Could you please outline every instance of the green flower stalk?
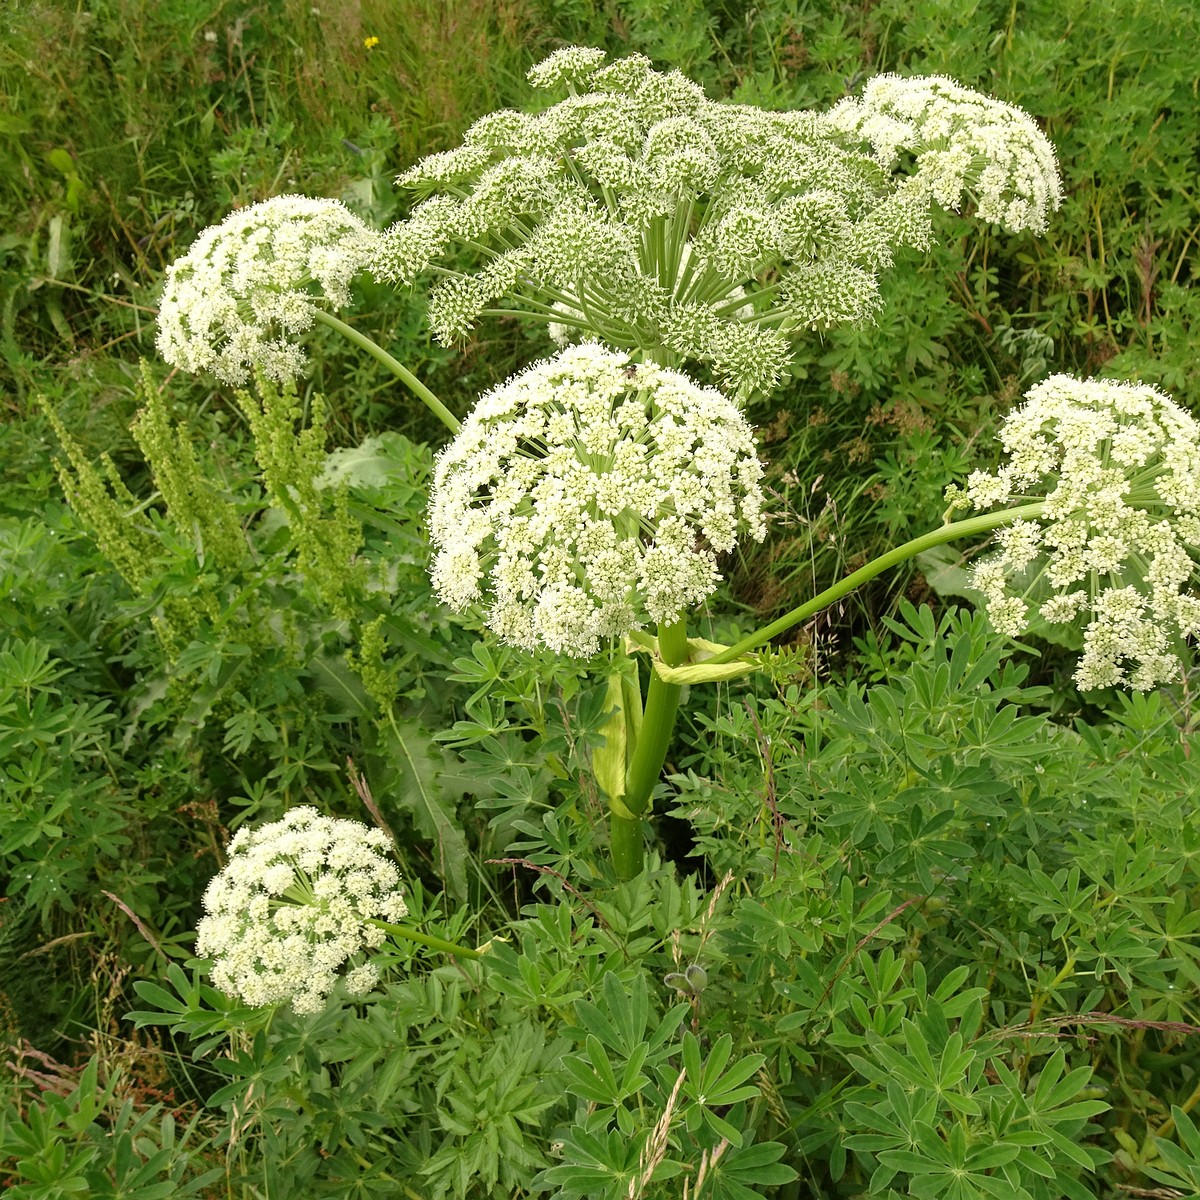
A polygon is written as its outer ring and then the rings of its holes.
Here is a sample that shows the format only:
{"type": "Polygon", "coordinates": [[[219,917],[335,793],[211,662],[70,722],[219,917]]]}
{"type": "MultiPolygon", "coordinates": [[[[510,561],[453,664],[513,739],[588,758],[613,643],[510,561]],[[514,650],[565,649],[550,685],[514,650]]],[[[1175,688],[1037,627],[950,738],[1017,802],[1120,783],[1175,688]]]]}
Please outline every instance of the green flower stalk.
{"type": "Polygon", "coordinates": [[[334,329],[382,363],[454,433],[458,421],[413,373],[367,336],[328,312],[349,306],[351,281],[380,262],[380,236],[339,201],[285,195],[240,209],[203,232],[191,248],[168,268],[159,307],[157,347],[164,360],[188,372],[210,372],[227,384],[245,384],[255,375],[284,385],[298,378],[307,364],[301,337],[317,322],[334,329]]]}
{"type": "MultiPolygon", "coordinates": [[[[1024,631],[1035,603],[1042,619],[1053,624],[1083,623],[1082,652],[1074,677],[1082,690],[1114,686],[1144,690],[1179,676],[1181,645],[1200,636],[1200,423],[1161,392],[1144,384],[1091,381],[1056,375],[1034,388],[1006,418],[998,436],[1007,458],[994,472],[974,471],[965,486],[948,489],[951,508],[1002,506],[946,524],[889,551],[775,621],[703,660],[691,677],[718,679],[721,669],[811,618],[869,580],[925,551],[953,541],[973,542],[992,532],[999,550],[974,568],[974,583],[983,593],[996,631],[1015,637],[1024,631]]],[[[627,878],[641,870],[641,815],[645,812],[672,732],[678,698],[675,667],[687,657],[687,643],[680,626],[660,632],[659,655],[638,742],[613,819],[613,854],[619,875],[627,878]]]]}
{"type": "MultiPolygon", "coordinates": [[[[522,372],[480,400],[456,437],[437,457],[429,524],[436,551],[431,574],[436,592],[456,610],[482,604],[486,623],[503,640],[527,650],[543,647],[574,657],[593,658],[615,640],[648,625],[659,627],[661,652],[672,665],[687,657],[686,614],[713,593],[720,579],[716,560],[742,537],[763,538],[761,469],[750,428],[734,403],[712,388],[701,388],[681,373],[586,342],[522,372]]],[[[609,800],[613,855],[619,873],[630,877],[642,868],[642,820],[665,757],[680,690],[678,684],[652,678],[643,715],[635,686],[619,671],[609,681],[614,713],[607,730],[609,744],[592,760],[596,778],[609,800]]]]}
{"type": "MultiPolygon", "coordinates": [[[[613,805],[610,821],[611,849],[614,866],[620,878],[629,879],[641,873],[643,862],[643,819],[649,808],[654,787],[660,777],[677,716],[681,685],[663,679],[656,671],[651,677],[639,734],[629,764],[620,806],[613,805]]],[[[658,643],[662,661],[669,666],[676,666],[685,661],[687,654],[686,623],[681,621],[671,625],[660,626],[658,643]]]]}

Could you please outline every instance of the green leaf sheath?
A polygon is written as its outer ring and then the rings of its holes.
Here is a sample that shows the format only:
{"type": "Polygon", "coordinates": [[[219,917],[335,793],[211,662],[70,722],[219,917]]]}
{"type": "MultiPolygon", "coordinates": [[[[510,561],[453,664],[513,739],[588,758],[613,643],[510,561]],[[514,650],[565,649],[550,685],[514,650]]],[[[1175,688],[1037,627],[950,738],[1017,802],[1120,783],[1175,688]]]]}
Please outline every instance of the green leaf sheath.
{"type": "MultiPolygon", "coordinates": [[[[642,816],[648,808],[651,795],[662,769],[676,717],[680,692],[679,685],[664,682],[652,671],[641,727],[626,779],[626,791],[621,803],[630,816],[612,810],[610,824],[613,862],[619,876],[630,880],[641,872],[643,865],[642,816]]],[[[681,620],[670,625],[659,626],[659,646],[661,657],[666,664],[675,667],[685,660],[687,653],[686,620],[681,620]]]]}

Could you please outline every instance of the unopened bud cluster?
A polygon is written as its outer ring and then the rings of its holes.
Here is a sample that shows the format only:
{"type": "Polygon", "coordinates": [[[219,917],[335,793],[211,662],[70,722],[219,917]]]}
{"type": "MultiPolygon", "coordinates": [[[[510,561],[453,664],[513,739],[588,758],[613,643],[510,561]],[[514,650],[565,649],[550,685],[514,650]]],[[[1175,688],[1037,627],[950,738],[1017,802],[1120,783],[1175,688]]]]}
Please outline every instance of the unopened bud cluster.
{"type": "Polygon", "coordinates": [[[405,285],[436,264],[442,278],[430,291],[430,319],[437,337],[448,344],[467,334],[480,314],[493,309],[521,312],[553,325],[557,337],[571,330],[618,347],[658,346],[685,360],[708,362],[719,381],[743,394],[775,387],[789,360],[792,334],[868,318],[879,304],[878,276],[899,246],[927,247],[932,239],[929,198],[957,210],[967,190],[978,196],[980,214],[1014,229],[1040,228],[1061,195],[1053,151],[1025,113],[944,80],[893,80],[828,113],[778,112],[710,100],[678,71],[660,74],[639,54],[606,64],[601,51],[571,47],[558,51],[529,73],[536,87],[570,87],[567,98],[533,115],[505,109],[479,119],[456,149],[429,156],[398,180],[425,199],[386,235],[382,273],[405,285]],[[892,170],[898,149],[914,152],[919,168],[911,179],[892,170]],[[444,260],[467,245],[477,255],[478,269],[449,268],[444,260]]]}

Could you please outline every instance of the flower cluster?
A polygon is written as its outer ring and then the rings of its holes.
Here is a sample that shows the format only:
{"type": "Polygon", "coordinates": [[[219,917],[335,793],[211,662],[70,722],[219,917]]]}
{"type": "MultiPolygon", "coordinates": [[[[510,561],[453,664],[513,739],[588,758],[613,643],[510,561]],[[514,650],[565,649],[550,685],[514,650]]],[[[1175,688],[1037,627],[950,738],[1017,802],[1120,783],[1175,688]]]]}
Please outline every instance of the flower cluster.
{"type": "MultiPolygon", "coordinates": [[[[458,148],[426,157],[397,181],[425,199],[385,235],[380,274],[404,285],[464,245],[483,260],[475,271],[442,264],[430,297],[430,320],[438,338],[448,344],[465,335],[480,314],[500,306],[552,324],[558,339],[570,329],[618,347],[659,346],[686,360],[709,362],[718,379],[743,394],[775,387],[790,359],[790,339],[797,331],[868,319],[879,304],[878,276],[898,246],[927,247],[931,240],[929,197],[959,203],[944,177],[953,165],[986,196],[1015,187],[1006,215],[1025,185],[1025,149],[1039,136],[1028,119],[1001,121],[1015,110],[959,87],[945,136],[930,119],[898,127],[892,142],[923,153],[920,177],[906,180],[863,145],[876,128],[859,129],[844,106],[837,114],[778,112],[707,100],[701,88],[676,71],[660,74],[639,54],[606,64],[601,51],[571,47],[558,51],[529,73],[537,87],[571,86],[572,95],[534,115],[503,109],[475,122],[458,148]],[[939,176],[933,169],[938,152],[945,164],[939,176]]],[[[1042,185],[1059,195],[1051,152],[1042,185]]]]}
{"type": "Polygon", "coordinates": [[[431,574],[437,594],[457,611],[483,602],[488,625],[504,640],[530,650],[542,645],[579,658],[596,654],[603,638],[621,635],[647,623],[671,622],[712,593],[719,581],[715,556],[732,549],[740,532],[763,538],[761,475],[751,429],[730,399],[675,372],[652,364],[634,365],[627,354],[584,342],[529,368],[482,397],[454,440],[437,457],[430,511],[431,532],[437,551],[431,574]]]}
{"type": "Polygon", "coordinates": [[[296,339],[312,325],[318,304],[340,309],[350,303],[349,283],[378,259],[380,237],[338,201],[284,195],[232,212],[223,222],[204,231],[187,253],[168,267],[159,311],[157,348],[165,360],[189,372],[210,371],[225,383],[244,384],[256,368],[268,378],[282,383],[301,374],[306,358],[296,339]]]}
{"type": "Polygon", "coordinates": [[[985,96],[942,76],[912,77],[885,75],[871,79],[858,99],[846,99],[829,112],[830,123],[870,143],[883,170],[891,171],[904,151],[916,156],[917,177],[942,207],[958,211],[966,192],[975,195],[978,217],[1016,232],[1027,228],[1038,234],[1046,229],[1048,212],[1061,206],[1062,190],[1053,147],[1024,110],[985,96]]]}
{"type": "Polygon", "coordinates": [[[973,582],[985,596],[990,618],[999,631],[1015,637],[1026,628],[1033,597],[1043,620],[1054,625],[1087,619],[1076,680],[1081,689],[1126,685],[1142,691],[1179,673],[1178,640],[1200,635],[1200,598],[1193,588],[1200,551],[1200,424],[1165,395],[1151,386],[1053,376],[1027,393],[1026,402],[1007,416],[999,436],[1008,458],[995,472],[974,471],[964,489],[952,487],[947,497],[955,507],[990,507],[1044,497],[1038,520],[1016,520],[998,533],[999,552],[976,567],[973,582]]]}
{"type": "MultiPolygon", "coordinates": [[[[385,933],[372,920],[397,921],[406,914],[396,866],[380,852],[389,845],[386,835],[354,821],[325,817],[309,805],[290,810],[284,818],[254,830],[242,828],[228,846],[229,863],[210,883],[202,899],[207,914],[198,924],[197,954],[215,959],[211,977],[218,988],[254,1007],[289,1001],[298,1014],[321,1011],[336,983],[340,968],[355,955],[380,945],[385,933]]],[[[351,994],[366,994],[379,979],[375,966],[366,961],[347,972],[344,985],[351,994]]]]}

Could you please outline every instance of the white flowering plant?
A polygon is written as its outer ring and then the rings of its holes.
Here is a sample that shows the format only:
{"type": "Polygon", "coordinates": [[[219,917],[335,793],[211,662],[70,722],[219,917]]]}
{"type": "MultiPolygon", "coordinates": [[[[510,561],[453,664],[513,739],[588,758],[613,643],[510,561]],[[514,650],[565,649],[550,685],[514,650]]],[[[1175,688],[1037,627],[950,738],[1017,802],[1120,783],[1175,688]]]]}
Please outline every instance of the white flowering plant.
{"type": "Polygon", "coordinates": [[[489,627],[504,640],[530,651],[543,646],[572,657],[593,658],[606,642],[646,625],[673,624],[713,593],[719,579],[717,556],[733,549],[740,533],[761,540],[764,535],[762,475],[751,428],[735,405],[715,389],[700,387],[678,372],[632,361],[628,353],[585,342],[531,367],[482,397],[455,438],[436,458],[429,526],[436,550],[431,573],[437,595],[458,611],[482,603],[489,627]]]}
{"type": "Polygon", "coordinates": [[[288,1002],[299,1015],[323,1010],[340,977],[349,996],[364,996],[380,981],[379,969],[369,956],[380,948],[389,934],[472,958],[479,953],[395,924],[408,913],[396,864],[384,853],[391,847],[387,834],[356,821],[327,817],[307,804],[290,809],[282,819],[256,828],[242,827],[227,846],[228,862],[210,883],[203,896],[204,915],[197,927],[196,954],[212,960],[211,980],[219,989],[255,1008],[288,1002]]]}
{"type": "Polygon", "coordinates": [[[159,308],[157,347],[165,361],[190,372],[209,371],[226,384],[246,384],[256,370],[270,380],[285,382],[302,374],[306,360],[299,338],[327,307],[341,310],[351,303],[350,283],[379,257],[379,236],[339,201],[284,195],[232,212],[223,222],[203,232],[187,253],[168,267],[159,308]]]}
{"type": "Polygon", "coordinates": [[[1083,653],[1074,676],[1082,691],[1123,685],[1142,691],[1178,676],[1180,643],[1200,635],[1200,599],[1195,590],[1200,550],[1200,424],[1167,396],[1151,386],[1053,376],[1029,391],[1025,402],[1007,415],[998,435],[1007,459],[996,471],[972,473],[965,487],[953,486],[946,495],[953,508],[986,508],[1040,500],[1040,513],[1014,521],[997,533],[998,551],[975,566],[974,580],[997,630],[1015,638],[1024,631],[1034,610],[1050,625],[1084,622],[1083,653]]]}
{"type": "Polygon", "coordinates": [[[203,236],[167,278],[159,345],[172,362],[235,379],[252,367],[276,378],[302,369],[301,334],[315,320],[342,332],[394,372],[443,422],[454,437],[437,455],[429,510],[433,591],[453,610],[479,609],[484,625],[509,646],[587,661],[607,678],[606,744],[591,757],[594,779],[609,801],[612,854],[619,877],[642,870],[644,821],[666,754],[683,686],[756,670],[755,650],[885,570],[933,546],[999,530],[1000,553],[978,565],[974,576],[997,630],[1016,636],[1032,603],[1047,621],[1086,623],[1078,685],[1148,688],[1171,677],[1180,643],[1196,635],[1197,430],[1189,417],[1153,389],[1056,378],[1034,390],[1000,435],[1012,461],[993,475],[976,472],[952,504],[985,509],[890,550],[791,612],[728,647],[688,638],[689,619],[720,585],[723,555],[765,535],[763,468],[742,404],[781,382],[796,336],[871,319],[896,249],[931,245],[936,205],[1018,232],[1041,233],[1063,198],[1053,147],[1025,112],[939,77],[880,76],[827,112],[774,112],[712,100],[679,72],[660,73],[640,54],[609,63],[602,51],[569,46],[532,68],[531,83],[566,95],[535,112],[495,111],[472,124],[460,146],[425,158],[398,178],[417,201],[406,219],[376,234],[335,203],[286,197],[247,209],[203,236]],[[482,314],[515,315],[540,323],[560,349],[485,393],[462,422],[408,369],[328,309],[345,305],[348,279],[361,270],[407,289],[430,277],[429,324],[445,344],[464,337],[482,314]],[[654,666],[643,696],[633,655],[647,650],[654,666]]]}
{"type": "Polygon", "coordinates": [[[978,216],[1013,231],[1041,231],[1062,197],[1053,148],[1025,112],[942,79],[883,77],[828,113],[778,112],[712,100],[678,71],[661,74],[640,54],[608,63],[600,50],[570,47],[556,52],[529,73],[535,87],[568,92],[566,98],[535,114],[504,110],[477,120],[458,148],[427,157],[398,178],[419,199],[410,216],[384,233],[382,272],[404,286],[431,272],[430,320],[437,337],[449,345],[464,336],[482,313],[513,314],[546,324],[556,338],[596,338],[617,348],[654,348],[675,363],[706,363],[720,385],[740,396],[770,391],[782,380],[795,334],[869,319],[880,301],[879,280],[899,246],[928,247],[934,238],[930,201],[956,211],[973,198],[978,216]],[[457,265],[463,247],[476,259],[474,270],[457,265]],[[916,160],[914,171],[899,170],[901,151],[916,160]]]}

